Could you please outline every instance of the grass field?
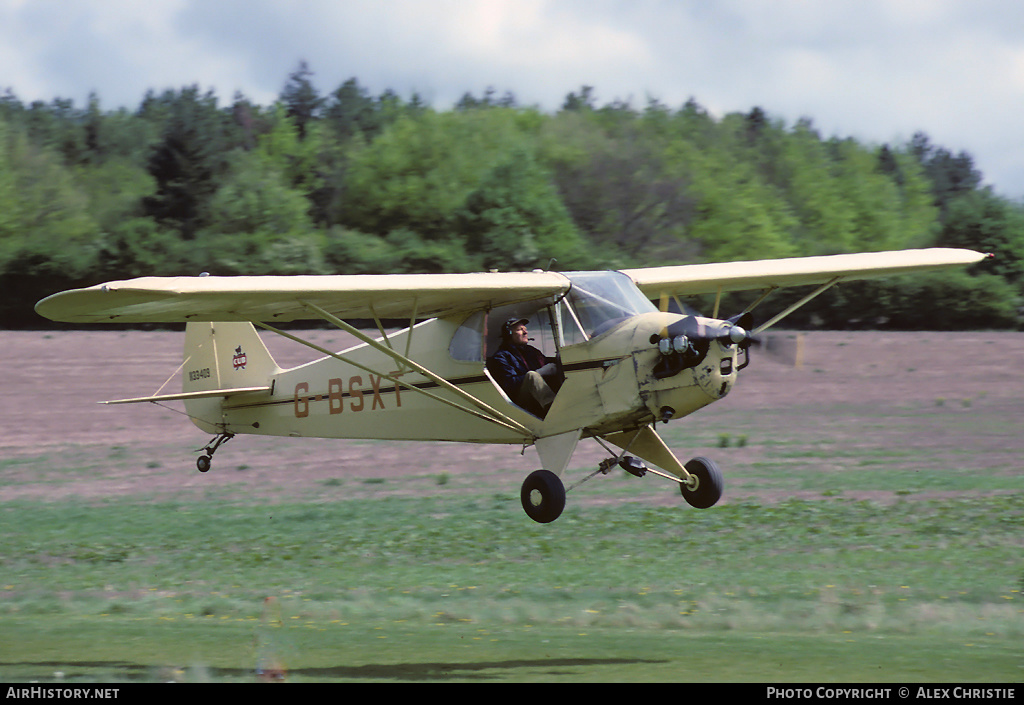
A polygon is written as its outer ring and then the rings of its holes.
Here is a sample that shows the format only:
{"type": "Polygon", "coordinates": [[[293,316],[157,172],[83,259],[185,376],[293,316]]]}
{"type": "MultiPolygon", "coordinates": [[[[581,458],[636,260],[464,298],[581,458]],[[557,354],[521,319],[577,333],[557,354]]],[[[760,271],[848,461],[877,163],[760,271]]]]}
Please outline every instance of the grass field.
{"type": "MultiPolygon", "coordinates": [[[[563,517],[543,526],[526,519],[517,499],[525,461],[514,451],[495,448],[448,466],[438,460],[449,446],[350,442],[322,445],[287,439],[236,439],[208,477],[187,470],[193,459],[182,439],[114,429],[117,440],[43,434],[33,442],[5,446],[0,473],[0,681],[80,682],[179,681],[253,682],[260,668],[281,668],[288,681],[481,682],[560,681],[1021,683],[1024,679],[1024,531],[1019,400],[1012,388],[984,393],[909,385],[892,401],[880,403],[876,384],[865,383],[860,393],[822,383],[827,355],[799,372],[764,361],[765,379],[750,385],[750,403],[729,403],[664,431],[671,446],[715,457],[726,473],[726,498],[712,510],[691,510],[665,481],[613,473],[574,489],[563,517]],[[387,472],[325,460],[326,453],[381,459],[395,456],[387,472]],[[310,471],[292,474],[281,458],[299,459],[310,471]],[[803,379],[802,392],[780,397],[778,388],[803,379]]],[[[568,483],[589,472],[591,458],[584,449],[568,483]]],[[[865,355],[844,342],[845,362],[865,355]]],[[[186,423],[159,419],[160,429],[186,423]]]]}
{"type": "Polygon", "coordinates": [[[914,500],[885,506],[857,500],[788,501],[776,504],[733,503],[705,512],[639,504],[571,508],[554,526],[533,525],[509,496],[398,498],[387,496],[387,482],[360,487],[359,499],[276,503],[107,501],[93,504],[12,502],[0,507],[3,612],[0,680],[105,680],[160,679],[252,680],[255,669],[269,659],[287,666],[289,680],[421,680],[922,681],[1020,681],[1024,675],[1024,573],[1020,548],[1024,503],[1018,493],[971,499],[914,500]]]}

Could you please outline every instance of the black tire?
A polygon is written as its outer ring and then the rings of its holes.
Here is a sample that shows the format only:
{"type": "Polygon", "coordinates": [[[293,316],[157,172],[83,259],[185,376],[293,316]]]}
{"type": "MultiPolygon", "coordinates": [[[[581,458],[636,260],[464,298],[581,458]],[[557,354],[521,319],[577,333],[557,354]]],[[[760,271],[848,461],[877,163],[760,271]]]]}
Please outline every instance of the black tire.
{"type": "Polygon", "coordinates": [[[702,457],[696,457],[687,462],[684,468],[698,479],[698,486],[692,490],[684,483],[680,483],[681,493],[687,503],[696,508],[703,509],[708,508],[716,504],[722,496],[724,485],[723,477],[717,465],[709,459],[702,457]]]}
{"type": "Polygon", "coordinates": [[[202,455],[197,458],[196,466],[198,470],[203,473],[207,472],[210,469],[212,460],[210,456],[206,455],[202,455]]]}
{"type": "Polygon", "coordinates": [[[563,511],[566,500],[564,485],[557,475],[544,469],[532,472],[525,480],[521,489],[521,502],[526,513],[530,518],[539,523],[549,523],[557,519],[563,511]]]}

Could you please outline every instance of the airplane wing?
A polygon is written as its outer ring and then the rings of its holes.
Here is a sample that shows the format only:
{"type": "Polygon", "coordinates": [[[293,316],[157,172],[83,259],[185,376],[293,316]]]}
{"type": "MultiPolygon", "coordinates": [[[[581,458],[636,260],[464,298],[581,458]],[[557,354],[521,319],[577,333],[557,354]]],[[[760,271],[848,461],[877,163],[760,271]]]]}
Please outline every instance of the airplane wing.
{"type": "Polygon", "coordinates": [[[426,318],[494,307],[566,292],[571,284],[564,276],[550,272],[521,273],[431,274],[391,274],[381,275],[144,277],[62,292],[43,299],[34,307],[41,316],[58,321],[82,323],[121,322],[260,321],[269,323],[320,318],[305,305],[310,303],[340,318],[426,318]]]}
{"type": "MultiPolygon", "coordinates": [[[[118,322],[259,321],[270,323],[321,318],[307,306],[311,304],[339,318],[425,318],[490,308],[563,293],[569,289],[570,281],[559,273],[539,271],[524,273],[421,274],[293,276],[181,277],[144,277],[58,293],[37,302],[36,312],[55,321],[82,323],[118,322]]],[[[819,284],[966,265],[982,260],[986,255],[963,249],[935,248],[927,249],[723,263],[669,266],[623,270],[649,298],[819,284]]]]}
{"type": "Polygon", "coordinates": [[[826,284],[834,280],[845,281],[964,266],[981,261],[988,256],[971,250],[948,248],[921,249],[737,262],[669,266],[623,270],[649,298],[656,299],[663,295],[678,296],[826,284]]]}

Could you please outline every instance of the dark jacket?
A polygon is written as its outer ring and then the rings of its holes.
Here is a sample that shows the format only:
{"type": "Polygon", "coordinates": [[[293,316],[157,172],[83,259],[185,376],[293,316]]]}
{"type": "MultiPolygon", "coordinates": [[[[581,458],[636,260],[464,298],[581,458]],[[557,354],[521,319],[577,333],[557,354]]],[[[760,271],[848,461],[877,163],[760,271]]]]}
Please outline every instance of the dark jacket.
{"type": "Polygon", "coordinates": [[[548,362],[541,351],[529,345],[516,345],[506,342],[501,345],[495,355],[488,360],[487,366],[495,380],[510,397],[514,398],[527,372],[541,368],[548,362]]]}

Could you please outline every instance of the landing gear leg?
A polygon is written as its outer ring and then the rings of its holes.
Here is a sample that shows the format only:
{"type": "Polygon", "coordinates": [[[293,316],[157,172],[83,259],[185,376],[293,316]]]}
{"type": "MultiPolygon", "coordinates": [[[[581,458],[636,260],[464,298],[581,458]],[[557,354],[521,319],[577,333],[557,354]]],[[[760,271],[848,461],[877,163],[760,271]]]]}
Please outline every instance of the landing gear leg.
{"type": "Polygon", "coordinates": [[[196,464],[199,471],[203,473],[209,471],[212,463],[212,457],[216,450],[224,443],[234,437],[234,434],[225,432],[219,434],[203,447],[199,450],[205,453],[197,458],[196,464]]]}

